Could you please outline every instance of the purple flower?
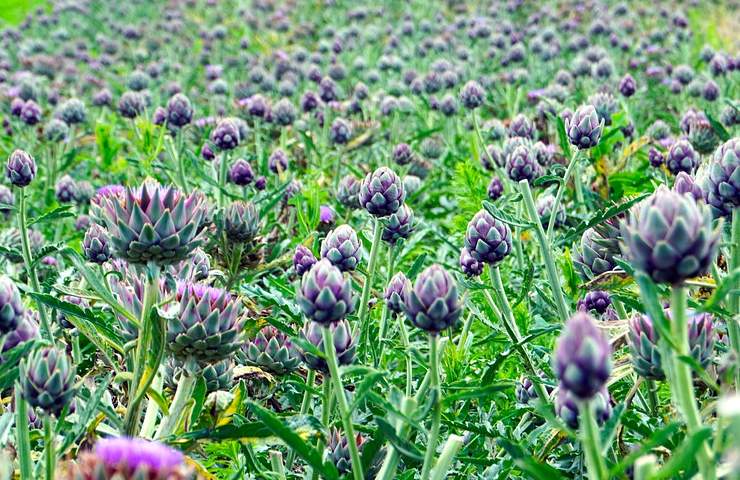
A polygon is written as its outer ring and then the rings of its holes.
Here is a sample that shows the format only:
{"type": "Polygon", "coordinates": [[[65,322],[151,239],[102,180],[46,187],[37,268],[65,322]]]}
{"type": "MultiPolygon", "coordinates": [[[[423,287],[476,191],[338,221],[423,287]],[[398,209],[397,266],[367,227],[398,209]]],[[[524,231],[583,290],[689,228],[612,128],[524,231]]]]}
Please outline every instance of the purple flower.
{"type": "Polygon", "coordinates": [[[500,262],[511,252],[512,244],[512,237],[510,229],[508,225],[494,218],[490,213],[482,209],[474,216],[468,224],[465,237],[465,248],[469,251],[471,256],[480,262],[494,265],[500,262]]]}
{"type": "Polygon", "coordinates": [[[557,342],[553,366],[557,377],[563,386],[579,398],[584,399],[592,398],[605,384],[611,372],[611,349],[608,340],[601,330],[597,328],[591,316],[584,312],[577,312],[567,322],[557,342]]]}
{"type": "Polygon", "coordinates": [[[449,273],[439,265],[435,264],[427,268],[419,275],[413,288],[409,292],[405,300],[405,312],[409,320],[417,327],[434,335],[445,329],[454,325],[458,320],[462,311],[458,296],[457,285],[449,273]]]}
{"type": "Polygon", "coordinates": [[[94,452],[107,468],[116,468],[127,467],[131,472],[141,468],[146,468],[152,471],[160,471],[177,467],[183,464],[184,458],[183,454],[179,451],[160,443],[137,438],[120,437],[100,439],[95,445],[94,452]]]}
{"type": "Polygon", "coordinates": [[[361,185],[359,195],[360,204],[364,208],[372,215],[380,217],[391,215],[397,211],[403,203],[406,196],[404,187],[400,179],[393,170],[386,167],[381,167],[366,176],[361,185]]]}
{"type": "Polygon", "coordinates": [[[395,313],[403,313],[404,303],[412,287],[410,282],[403,272],[397,272],[391,279],[384,293],[384,297],[389,310],[395,313]]]}
{"type": "Polygon", "coordinates": [[[325,258],[314,265],[303,277],[297,297],[297,301],[306,317],[320,324],[329,325],[345,318],[345,316],[353,311],[354,305],[352,298],[352,290],[351,281],[343,276],[342,272],[325,258]]]}

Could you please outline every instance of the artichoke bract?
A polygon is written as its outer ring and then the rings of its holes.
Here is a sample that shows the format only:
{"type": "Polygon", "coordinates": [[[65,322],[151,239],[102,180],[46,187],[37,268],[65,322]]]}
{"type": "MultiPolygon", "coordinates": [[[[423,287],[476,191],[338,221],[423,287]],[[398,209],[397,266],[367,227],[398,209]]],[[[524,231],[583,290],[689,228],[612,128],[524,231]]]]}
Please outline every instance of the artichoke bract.
{"type": "Polygon", "coordinates": [[[712,229],[712,216],[707,206],[697,203],[692,197],[671,191],[662,185],[653,195],[632,208],[629,220],[623,223],[621,229],[624,242],[622,246],[623,254],[635,268],[648,274],[657,283],[680,284],[685,280],[706,272],[714,258],[718,248],[719,232],[712,229]]]}
{"type": "Polygon", "coordinates": [[[359,199],[360,205],[372,215],[379,217],[387,216],[396,212],[404,202],[406,195],[403,183],[396,173],[386,167],[381,167],[376,170],[368,174],[362,182],[359,192],[359,199]]]}
{"type": "Polygon", "coordinates": [[[269,325],[260,330],[254,338],[248,341],[242,346],[243,358],[247,364],[258,367],[267,372],[278,375],[283,375],[295,371],[298,367],[301,361],[298,352],[287,335],[273,326],[269,325]]]}
{"type": "MultiPolygon", "coordinates": [[[[328,327],[331,333],[337,357],[337,362],[339,366],[352,364],[355,356],[356,345],[349,322],[345,319],[332,323],[328,327]]],[[[307,321],[304,325],[300,332],[300,337],[318,349],[320,352],[325,353],[323,338],[322,325],[313,321],[307,321]]],[[[299,353],[301,358],[308,368],[325,374],[329,374],[329,367],[324,357],[317,356],[307,350],[299,349],[299,353]]]]}
{"type": "Polygon", "coordinates": [[[300,276],[312,268],[314,264],[318,261],[314,255],[313,252],[303,245],[298,245],[295,250],[293,258],[293,264],[296,274],[300,276]]]}
{"type": "Polygon", "coordinates": [[[620,255],[620,241],[621,237],[618,218],[614,217],[599,225],[584,231],[578,246],[574,251],[572,257],[576,270],[581,278],[585,281],[604,273],[615,269],[617,265],[615,259],[620,255]]]}
{"type": "Polygon", "coordinates": [[[701,159],[688,140],[680,139],[671,146],[666,159],[666,165],[669,171],[676,176],[681,171],[691,174],[697,169],[701,159]]]}
{"type": "Polygon", "coordinates": [[[384,299],[389,310],[397,314],[403,312],[404,303],[412,287],[409,280],[403,272],[397,272],[391,279],[388,284],[384,293],[384,299]]]}
{"type": "MultiPolygon", "coordinates": [[[[577,430],[579,426],[579,417],[578,398],[572,394],[569,390],[561,385],[555,397],[555,413],[572,429],[577,430]]],[[[594,396],[591,401],[595,403],[594,409],[597,422],[600,426],[611,417],[612,409],[609,392],[604,385],[594,396]]]]}
{"type": "Polygon", "coordinates": [[[471,220],[468,224],[464,240],[464,244],[472,257],[480,262],[494,265],[500,262],[511,252],[512,246],[512,235],[509,226],[495,218],[485,210],[481,209],[471,220]]]}
{"type": "Polygon", "coordinates": [[[97,214],[105,223],[111,238],[114,254],[132,264],[145,264],[151,261],[161,265],[167,265],[184,260],[202,243],[201,235],[202,223],[205,213],[205,202],[202,193],[193,193],[186,196],[173,187],[165,187],[153,182],[146,182],[137,189],[127,188],[124,194],[120,196],[116,194],[96,197],[98,204],[97,214]]]}
{"type": "Polygon", "coordinates": [[[238,200],[231,203],[226,209],[224,213],[224,217],[223,228],[228,240],[237,243],[248,243],[254,240],[257,236],[261,228],[259,214],[254,204],[250,202],[246,202],[238,200]]]}
{"type": "Polygon", "coordinates": [[[341,320],[354,309],[354,303],[352,297],[352,291],[351,280],[343,276],[342,272],[327,259],[324,258],[318,262],[303,276],[297,297],[297,301],[306,317],[322,325],[327,325],[341,320]]]}
{"type": "Polygon", "coordinates": [[[93,263],[102,264],[108,261],[111,257],[110,242],[107,231],[96,223],[92,223],[86,232],[82,244],[82,248],[86,259],[93,263]]]}
{"type": "Polygon", "coordinates": [[[674,191],[680,194],[690,194],[696,201],[704,201],[704,193],[702,189],[688,173],[684,172],[679,172],[675,180],[673,187],[674,191]]]}
{"type": "MultiPolygon", "coordinates": [[[[647,315],[638,314],[630,318],[627,338],[633,367],[636,373],[648,379],[661,380],[665,379],[665,373],[663,369],[658,343],[660,337],[651,320],[647,315]]],[[[715,339],[713,316],[707,313],[697,312],[689,310],[687,314],[687,324],[690,354],[705,369],[711,362],[715,339]]],[[[670,310],[666,309],[665,314],[670,317],[670,310]]]]}
{"type": "Polygon", "coordinates": [[[0,279],[0,336],[4,335],[16,329],[23,319],[25,314],[25,308],[23,304],[19,290],[14,282],[9,277],[3,276],[0,279]]]}
{"type": "Polygon", "coordinates": [[[717,148],[709,165],[709,172],[704,185],[705,198],[715,217],[730,216],[735,208],[740,207],[740,138],[732,138],[717,148]]]}
{"type": "Polygon", "coordinates": [[[605,385],[612,368],[611,357],[611,349],[608,340],[601,330],[597,328],[591,316],[584,312],[577,312],[567,322],[557,342],[553,365],[554,370],[562,386],[581,399],[590,399],[605,385]]]}
{"type": "Polygon", "coordinates": [[[12,185],[22,188],[27,186],[32,182],[36,175],[37,167],[35,159],[28,153],[22,150],[17,149],[8,158],[6,166],[6,176],[12,185]]]}
{"type": "Polygon", "coordinates": [[[321,245],[321,249],[320,253],[321,257],[330,261],[331,263],[342,271],[352,271],[356,269],[362,257],[362,246],[354,229],[350,226],[345,224],[338,227],[328,233],[321,245]]]}
{"type": "Polygon", "coordinates": [[[457,285],[449,273],[439,265],[435,264],[424,270],[417,279],[413,287],[405,298],[405,312],[409,320],[417,327],[434,335],[447,328],[455,325],[461,314],[462,309],[459,302],[457,285]]]}
{"type": "Polygon", "coordinates": [[[583,150],[591,148],[597,145],[601,137],[604,121],[600,119],[593,105],[583,105],[576,110],[571,118],[567,119],[565,125],[565,129],[571,144],[578,148],[583,150]]]}
{"type": "Polygon", "coordinates": [[[399,239],[407,239],[414,229],[414,214],[412,209],[404,203],[399,209],[384,220],[382,234],[382,239],[393,246],[399,239]]]}
{"type": "Polygon", "coordinates": [[[39,408],[48,414],[59,415],[65,407],[69,405],[75,394],[74,382],[76,370],[69,357],[64,352],[51,347],[36,350],[30,357],[22,359],[20,365],[20,379],[24,399],[32,406],[39,408]]]}
{"type": "Polygon", "coordinates": [[[240,347],[241,315],[240,301],[225,290],[196,283],[180,283],[177,287],[176,298],[180,304],[178,314],[168,319],[166,336],[168,348],[176,359],[183,361],[192,358],[201,363],[213,363],[227,358],[240,347]]]}
{"type": "Polygon", "coordinates": [[[476,277],[482,274],[484,269],[485,264],[481,261],[472,256],[470,251],[467,247],[463,247],[461,250],[459,261],[462,272],[468,277],[476,277]]]}

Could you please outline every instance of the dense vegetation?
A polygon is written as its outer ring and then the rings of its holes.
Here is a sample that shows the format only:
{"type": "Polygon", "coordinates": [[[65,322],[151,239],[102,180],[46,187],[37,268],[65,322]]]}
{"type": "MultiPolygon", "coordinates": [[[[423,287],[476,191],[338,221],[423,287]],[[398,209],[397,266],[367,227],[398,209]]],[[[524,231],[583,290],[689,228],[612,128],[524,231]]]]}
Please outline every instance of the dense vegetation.
{"type": "Polygon", "coordinates": [[[57,0],[21,17],[22,1],[0,6],[2,19],[19,22],[0,31],[0,153],[7,161],[0,190],[0,479],[128,480],[350,478],[405,479],[740,478],[740,182],[738,2],[646,2],[579,1],[390,2],[231,0],[57,0]]]}

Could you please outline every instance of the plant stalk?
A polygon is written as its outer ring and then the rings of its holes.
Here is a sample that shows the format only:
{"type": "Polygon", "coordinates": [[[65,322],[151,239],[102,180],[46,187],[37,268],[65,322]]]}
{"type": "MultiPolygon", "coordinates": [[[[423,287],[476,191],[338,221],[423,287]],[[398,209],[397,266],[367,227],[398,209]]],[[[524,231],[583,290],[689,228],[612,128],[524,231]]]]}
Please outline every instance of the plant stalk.
{"type": "Polygon", "coordinates": [[[15,388],[15,397],[16,447],[20,472],[20,480],[28,480],[32,478],[33,465],[32,464],[30,440],[29,431],[28,406],[22,395],[20,383],[16,383],[15,388]]]}
{"type": "Polygon", "coordinates": [[[199,375],[193,373],[197,368],[197,364],[194,359],[190,358],[185,363],[181,371],[177,389],[170,408],[169,413],[162,421],[156,434],[156,438],[162,439],[174,433],[178,424],[182,417],[185,407],[192,396],[193,391],[199,375]]]}
{"type": "Polygon", "coordinates": [[[379,219],[373,216],[373,236],[370,254],[370,258],[368,268],[368,273],[363,286],[358,313],[358,323],[361,332],[359,345],[364,346],[367,329],[366,320],[366,316],[368,312],[368,305],[370,293],[375,274],[375,272],[380,245],[382,229],[379,219]]]}
{"type": "Polygon", "coordinates": [[[586,459],[589,480],[608,480],[608,471],[603,457],[601,453],[600,435],[595,416],[593,400],[586,400],[579,403],[581,430],[581,443],[586,459]]]}
{"type": "Polygon", "coordinates": [[[435,454],[437,441],[439,435],[441,420],[441,397],[439,370],[438,339],[437,335],[430,334],[429,340],[430,348],[430,362],[429,366],[431,374],[430,389],[433,397],[431,430],[429,432],[427,440],[427,445],[421,475],[421,480],[429,480],[435,454]]]}
{"type": "Polygon", "coordinates": [[[55,476],[56,460],[56,455],[54,441],[54,419],[50,414],[46,414],[44,420],[44,448],[45,470],[45,476],[46,480],[54,480],[55,476]]]}
{"type": "Polygon", "coordinates": [[[555,212],[557,212],[560,205],[569,180],[576,166],[578,158],[579,150],[575,148],[572,154],[562,182],[558,187],[552,209],[552,213],[549,220],[547,230],[547,237],[548,241],[551,240],[556,217],[555,212]]]}
{"type": "Polygon", "coordinates": [[[463,444],[463,437],[456,435],[450,435],[445,443],[439,458],[432,472],[432,480],[442,480],[445,478],[454,458],[457,454],[463,444]]]}

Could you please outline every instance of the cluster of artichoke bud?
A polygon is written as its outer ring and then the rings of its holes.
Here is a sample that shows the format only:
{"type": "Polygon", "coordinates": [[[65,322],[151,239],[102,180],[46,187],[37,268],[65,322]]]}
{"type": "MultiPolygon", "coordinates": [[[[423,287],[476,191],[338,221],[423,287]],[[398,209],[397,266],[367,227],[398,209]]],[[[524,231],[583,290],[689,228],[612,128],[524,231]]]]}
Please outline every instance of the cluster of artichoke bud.
{"type": "Polygon", "coordinates": [[[241,356],[247,364],[258,367],[271,374],[282,375],[295,371],[300,364],[301,360],[298,352],[287,335],[273,326],[269,325],[261,329],[254,338],[247,341],[241,348],[241,356]]]}

